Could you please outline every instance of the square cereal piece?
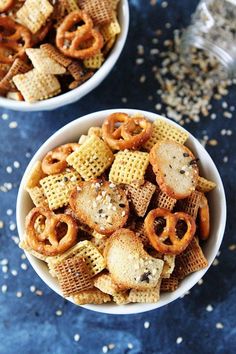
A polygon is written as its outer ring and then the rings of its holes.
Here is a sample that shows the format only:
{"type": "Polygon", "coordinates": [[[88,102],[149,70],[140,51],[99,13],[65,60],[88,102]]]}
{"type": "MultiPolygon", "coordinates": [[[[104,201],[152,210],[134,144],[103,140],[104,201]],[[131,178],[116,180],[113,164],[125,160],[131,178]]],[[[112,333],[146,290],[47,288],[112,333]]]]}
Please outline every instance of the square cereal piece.
{"type": "Polygon", "coordinates": [[[92,289],[83,291],[78,293],[73,296],[73,301],[74,299],[75,304],[81,305],[90,304],[101,304],[112,301],[111,300],[111,296],[100,291],[99,289],[94,288],[92,289]]]}
{"type": "Polygon", "coordinates": [[[170,197],[165,193],[160,190],[159,186],[158,186],[153,196],[152,201],[153,208],[163,208],[167,209],[171,211],[174,207],[177,201],[176,199],[170,197]]]}
{"type": "Polygon", "coordinates": [[[54,210],[67,205],[69,202],[69,195],[71,191],[77,184],[81,179],[80,175],[75,171],[67,172],[58,174],[50,175],[44,178],[40,181],[40,185],[42,186],[44,194],[47,198],[50,210],[54,210]]]}
{"type": "Polygon", "coordinates": [[[135,186],[127,185],[125,189],[129,192],[128,193],[129,198],[130,196],[131,204],[135,212],[138,216],[143,217],[145,214],[149,205],[154,192],[155,192],[156,188],[157,187],[150,182],[146,181],[145,182],[142,186],[135,186]]]}
{"type": "Polygon", "coordinates": [[[153,124],[153,131],[152,135],[148,141],[144,144],[144,148],[150,151],[153,146],[159,141],[157,140],[172,140],[177,142],[181,144],[184,144],[188,138],[188,133],[187,133],[180,128],[177,128],[161,119],[156,119],[153,124]]]}
{"type": "Polygon", "coordinates": [[[33,202],[36,207],[43,207],[48,208],[48,204],[47,199],[44,194],[43,191],[42,187],[41,187],[36,186],[32,188],[28,188],[27,190],[33,202]]]}
{"type": "Polygon", "coordinates": [[[0,90],[9,91],[15,91],[15,86],[12,80],[13,77],[18,74],[22,74],[25,73],[31,69],[31,67],[22,60],[18,58],[16,58],[13,63],[9,70],[0,82],[0,90]]]}
{"type": "Polygon", "coordinates": [[[150,247],[150,243],[149,239],[146,235],[144,229],[144,221],[143,219],[139,219],[136,223],[135,226],[134,230],[133,230],[136,234],[141,240],[143,244],[144,247],[150,247]]]}
{"type": "Polygon", "coordinates": [[[101,32],[103,36],[105,42],[107,42],[112,38],[116,37],[117,35],[121,33],[121,28],[117,18],[116,15],[113,14],[112,21],[109,23],[101,27],[101,32]]]}
{"type": "Polygon", "coordinates": [[[41,161],[36,161],[31,170],[30,171],[29,175],[27,177],[26,186],[25,184],[25,189],[27,190],[31,188],[33,188],[40,185],[39,184],[40,180],[47,176],[46,175],[42,170],[42,165],[41,161]]]}
{"type": "Polygon", "coordinates": [[[208,180],[203,177],[199,176],[198,179],[198,181],[196,189],[201,192],[204,193],[206,193],[212,190],[216,187],[216,183],[215,183],[212,181],[208,180]]]}
{"type": "Polygon", "coordinates": [[[92,19],[95,26],[100,26],[109,23],[112,19],[112,8],[111,4],[109,0],[78,0],[79,6],[82,10],[86,11],[92,19]]]}
{"type": "Polygon", "coordinates": [[[163,278],[161,282],[161,286],[160,291],[163,292],[171,292],[175,291],[178,287],[179,281],[177,277],[171,276],[169,277],[171,278],[163,278]]]}
{"type": "Polygon", "coordinates": [[[61,255],[53,257],[48,257],[47,260],[50,271],[51,274],[55,276],[55,266],[60,262],[66,259],[73,257],[79,257],[84,259],[91,275],[92,276],[94,276],[99,273],[104,269],[106,265],[105,260],[102,255],[94,244],[89,241],[85,240],[78,243],[67,251],[65,252],[61,255]]]}
{"type": "Polygon", "coordinates": [[[174,270],[173,275],[174,276],[181,280],[187,276],[189,274],[195,272],[204,268],[208,266],[208,262],[203,253],[198,240],[195,236],[189,245],[184,252],[176,256],[175,262],[175,266],[174,270]]]}
{"type": "Polygon", "coordinates": [[[77,3],[77,0],[63,0],[64,4],[65,3],[67,11],[68,11],[68,13],[75,11],[76,11],[80,8],[79,7],[77,3]]]}
{"type": "Polygon", "coordinates": [[[113,301],[118,305],[124,305],[129,303],[128,296],[129,298],[129,292],[127,291],[119,291],[121,292],[114,293],[113,296],[113,301]]]}
{"type": "Polygon", "coordinates": [[[100,274],[94,278],[94,286],[103,292],[110,295],[114,295],[118,292],[120,291],[119,287],[113,280],[110,274],[107,274],[103,273],[105,274],[100,274]]]}
{"type": "Polygon", "coordinates": [[[55,76],[50,74],[44,74],[39,72],[35,69],[33,69],[24,74],[19,74],[13,77],[13,81],[18,90],[21,92],[25,100],[30,103],[46,99],[55,96],[61,92],[61,87],[59,82],[55,76]]]}
{"type": "Polygon", "coordinates": [[[26,48],[26,53],[35,68],[40,72],[44,74],[64,74],[66,71],[66,69],[49,56],[46,53],[46,52],[39,48],[28,48],[27,50],[26,48]]]}
{"type": "Polygon", "coordinates": [[[100,52],[93,56],[84,60],[83,63],[86,68],[93,69],[99,69],[102,65],[105,59],[103,53],[100,52]]]}
{"type": "Polygon", "coordinates": [[[88,269],[85,262],[82,258],[77,257],[73,257],[65,260],[61,262],[55,267],[55,271],[61,288],[62,290],[63,296],[67,297],[71,295],[81,291],[86,290],[93,288],[93,283],[88,269]]]}
{"type": "Polygon", "coordinates": [[[197,218],[198,211],[201,203],[203,194],[202,193],[198,191],[194,191],[189,197],[179,201],[178,204],[179,209],[184,212],[190,215],[195,219],[197,218]]]}
{"type": "Polygon", "coordinates": [[[41,45],[40,44],[40,49],[42,49],[47,55],[47,56],[51,58],[58,63],[66,68],[67,67],[72,63],[72,59],[68,58],[61,53],[58,49],[49,43],[45,43],[41,45]]]}
{"type": "Polygon", "coordinates": [[[160,279],[157,285],[157,286],[151,289],[140,290],[132,289],[131,290],[128,297],[128,301],[134,303],[153,303],[157,302],[160,298],[160,286],[161,282],[160,279]]]}
{"type": "Polygon", "coordinates": [[[73,168],[79,172],[83,179],[87,181],[95,178],[100,176],[112,163],[114,156],[112,152],[108,146],[101,139],[94,135],[88,138],[79,148],[79,149],[74,152],[67,157],[67,161],[69,165],[73,166],[73,168]]]}
{"type": "Polygon", "coordinates": [[[123,150],[125,151],[120,151],[115,155],[115,159],[111,167],[109,175],[109,181],[119,184],[124,183],[122,184],[136,185],[140,186],[145,182],[144,178],[145,172],[149,162],[149,154],[144,152],[137,151],[133,151],[123,150]]]}
{"type": "Polygon", "coordinates": [[[113,10],[116,10],[119,2],[121,1],[119,0],[110,0],[111,4],[113,10]]]}
{"type": "Polygon", "coordinates": [[[26,0],[23,6],[18,10],[16,14],[18,21],[29,29],[33,34],[37,32],[46,22],[46,21],[53,11],[53,7],[48,0],[26,0]]]}

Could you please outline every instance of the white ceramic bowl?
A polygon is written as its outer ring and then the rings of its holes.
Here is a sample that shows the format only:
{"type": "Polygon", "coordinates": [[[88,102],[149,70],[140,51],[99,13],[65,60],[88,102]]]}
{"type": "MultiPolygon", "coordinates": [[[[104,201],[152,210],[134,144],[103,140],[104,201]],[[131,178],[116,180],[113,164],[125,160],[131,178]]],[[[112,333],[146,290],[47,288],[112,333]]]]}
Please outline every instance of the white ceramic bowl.
{"type": "MultiPolygon", "coordinates": [[[[32,202],[28,194],[24,189],[27,176],[35,162],[42,159],[48,151],[59,145],[69,142],[78,141],[79,136],[86,133],[89,127],[94,126],[101,126],[105,117],[112,113],[119,111],[126,112],[129,114],[134,114],[138,112],[143,114],[152,121],[158,118],[166,120],[171,124],[178,127],[177,124],[165,118],[153,113],[144,111],[129,109],[119,109],[115,110],[107,110],[93,113],[77,119],[68,124],[59,130],[48,139],[35,154],[28,166],[23,177],[19,190],[17,202],[17,223],[20,239],[22,239],[24,234],[24,222],[27,214],[33,206],[32,202]]],[[[226,219],[226,205],[224,189],[220,176],[214,163],[208,153],[198,141],[190,134],[187,145],[200,160],[200,171],[201,175],[215,182],[217,186],[213,191],[209,193],[209,200],[211,216],[211,234],[209,239],[204,246],[204,253],[208,261],[210,266],[217,254],[223,237],[226,219]]],[[[178,289],[172,293],[163,293],[160,298],[159,302],[151,304],[130,304],[119,306],[115,304],[91,305],[84,306],[85,308],[99,312],[113,314],[130,314],[143,312],[155,309],[165,305],[180,297],[195,285],[202,277],[208,268],[205,268],[186,277],[181,283],[178,289]]],[[[57,293],[61,295],[60,289],[56,280],[51,276],[45,263],[26,253],[29,261],[37,273],[48,286],[57,293]]]]}
{"type": "Polygon", "coordinates": [[[41,101],[34,103],[30,103],[11,100],[0,96],[0,107],[6,108],[19,111],[33,111],[52,110],[71,103],[77,101],[94,89],[103,81],[112,69],[116,63],[121,53],[125,43],[127,37],[129,25],[129,11],[128,0],[120,0],[119,9],[118,15],[121,27],[121,32],[119,35],[113,48],[100,69],[87,81],[77,88],[52,98],[41,101]]]}

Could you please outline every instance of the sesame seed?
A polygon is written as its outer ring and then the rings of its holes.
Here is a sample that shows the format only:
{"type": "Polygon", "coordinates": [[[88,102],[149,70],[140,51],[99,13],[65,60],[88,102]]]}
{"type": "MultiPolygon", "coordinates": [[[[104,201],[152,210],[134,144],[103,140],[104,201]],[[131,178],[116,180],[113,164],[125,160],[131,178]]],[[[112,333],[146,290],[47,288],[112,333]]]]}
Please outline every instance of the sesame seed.
{"type": "Polygon", "coordinates": [[[77,332],[74,336],[74,341],[77,342],[80,340],[80,336],[77,332]]]}
{"type": "Polygon", "coordinates": [[[4,223],[1,219],[0,221],[0,228],[1,230],[4,226],[4,223]]]}
{"type": "Polygon", "coordinates": [[[102,348],[102,352],[105,353],[109,352],[108,351],[108,347],[107,346],[103,346],[102,348]]]}
{"type": "Polygon", "coordinates": [[[43,294],[44,293],[40,290],[36,290],[35,292],[37,296],[42,296],[43,294]]]}
{"type": "Polygon", "coordinates": [[[12,168],[11,166],[7,166],[6,168],[6,172],[9,174],[11,174],[13,169],[12,168]]]}
{"type": "Polygon", "coordinates": [[[10,230],[13,231],[16,229],[16,224],[15,223],[11,223],[9,227],[10,230]]]}
{"type": "Polygon", "coordinates": [[[10,116],[6,113],[3,113],[1,116],[3,120],[7,120],[9,117],[10,116]]]}
{"type": "Polygon", "coordinates": [[[203,283],[203,279],[201,279],[198,281],[198,285],[202,285],[203,283]]]}
{"type": "Polygon", "coordinates": [[[2,266],[9,264],[8,263],[8,259],[5,258],[1,260],[0,263],[2,266]]]}
{"type": "Polygon", "coordinates": [[[223,329],[224,327],[224,326],[221,322],[217,322],[216,324],[216,328],[219,329],[223,329]]]}
{"type": "Polygon", "coordinates": [[[18,125],[16,121],[12,121],[11,123],[10,121],[9,128],[12,129],[13,129],[17,127],[18,125]]]}
{"type": "Polygon", "coordinates": [[[36,291],[36,287],[33,285],[31,285],[30,288],[30,292],[34,293],[36,291]]]}
{"type": "Polygon", "coordinates": [[[23,252],[21,255],[21,259],[24,260],[26,259],[26,256],[23,252]]]}
{"type": "Polygon", "coordinates": [[[56,310],[55,314],[57,315],[55,316],[62,316],[62,312],[59,308],[59,310],[56,310]]]}
{"type": "Polygon", "coordinates": [[[212,264],[214,265],[212,266],[217,266],[219,264],[219,260],[216,258],[215,258],[212,264]]]}
{"type": "Polygon", "coordinates": [[[108,345],[108,349],[111,350],[115,348],[115,344],[111,343],[109,344],[108,345]]]}
{"type": "Polygon", "coordinates": [[[227,248],[231,251],[232,251],[236,250],[236,244],[233,244],[231,245],[227,248]]]}
{"type": "Polygon", "coordinates": [[[3,265],[2,267],[2,271],[3,273],[7,273],[8,271],[8,266],[7,265],[3,265]]]}
{"type": "Polygon", "coordinates": [[[6,286],[5,284],[1,286],[1,290],[3,294],[6,293],[8,288],[7,285],[6,286]]]}
{"type": "Polygon", "coordinates": [[[183,340],[183,338],[182,337],[178,337],[176,340],[177,345],[178,344],[181,344],[183,340]]]}
{"type": "Polygon", "coordinates": [[[150,327],[150,322],[146,321],[144,323],[144,328],[147,329],[150,327]]]}
{"type": "Polygon", "coordinates": [[[10,216],[13,214],[13,210],[11,209],[7,209],[6,213],[9,217],[10,216]]]}
{"type": "Polygon", "coordinates": [[[31,153],[28,152],[25,154],[26,158],[30,158],[31,157],[31,153]]]}
{"type": "Polygon", "coordinates": [[[211,312],[213,311],[213,306],[209,304],[208,306],[207,304],[206,311],[211,312]]]}
{"type": "Polygon", "coordinates": [[[133,349],[133,344],[132,343],[128,343],[127,347],[129,348],[127,349],[133,349]]]}
{"type": "Polygon", "coordinates": [[[127,98],[126,97],[122,97],[121,100],[123,103],[127,103],[127,98]]]}
{"type": "Polygon", "coordinates": [[[12,236],[11,238],[14,242],[15,244],[19,244],[19,237],[15,236],[12,236]]]}
{"type": "Polygon", "coordinates": [[[137,58],[136,60],[136,64],[139,65],[143,64],[144,63],[144,59],[142,58],[137,58]]]}
{"type": "Polygon", "coordinates": [[[159,102],[158,104],[155,105],[155,109],[157,110],[161,110],[162,106],[159,102]]]}
{"type": "Polygon", "coordinates": [[[22,271],[23,270],[27,270],[28,268],[27,264],[26,263],[22,263],[21,266],[22,271]]]}
{"type": "Polygon", "coordinates": [[[17,270],[13,269],[12,271],[11,269],[11,273],[13,276],[17,276],[18,273],[17,270]]]}
{"type": "Polygon", "coordinates": [[[16,293],[16,297],[19,298],[20,298],[24,295],[23,294],[21,291],[17,291],[16,293]]]}
{"type": "Polygon", "coordinates": [[[225,163],[229,162],[228,161],[228,156],[224,156],[223,161],[225,163]]]}
{"type": "Polygon", "coordinates": [[[14,161],[13,164],[14,168],[18,169],[20,167],[20,163],[18,161],[14,161]]]}
{"type": "Polygon", "coordinates": [[[168,6],[168,2],[167,1],[163,1],[161,4],[162,9],[163,8],[166,8],[168,6]]]}

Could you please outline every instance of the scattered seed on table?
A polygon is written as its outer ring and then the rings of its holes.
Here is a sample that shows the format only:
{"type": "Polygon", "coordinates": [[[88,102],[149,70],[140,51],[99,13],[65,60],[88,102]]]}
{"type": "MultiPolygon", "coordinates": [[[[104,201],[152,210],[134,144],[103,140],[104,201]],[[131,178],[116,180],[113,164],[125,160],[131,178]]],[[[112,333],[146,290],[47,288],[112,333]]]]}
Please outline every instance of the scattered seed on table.
{"type": "Polygon", "coordinates": [[[182,337],[178,337],[176,340],[177,345],[178,344],[181,344],[183,340],[183,338],[182,337]]]}

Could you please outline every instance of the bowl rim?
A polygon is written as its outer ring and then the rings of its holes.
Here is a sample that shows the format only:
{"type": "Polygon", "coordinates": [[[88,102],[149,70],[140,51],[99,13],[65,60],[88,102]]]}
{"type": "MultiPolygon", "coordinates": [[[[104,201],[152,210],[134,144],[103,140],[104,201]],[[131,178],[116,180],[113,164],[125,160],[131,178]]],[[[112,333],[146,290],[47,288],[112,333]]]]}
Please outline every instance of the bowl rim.
{"type": "MultiPolygon", "coordinates": [[[[80,117],[65,125],[48,138],[34,154],[25,171],[21,181],[17,197],[16,212],[17,227],[20,239],[21,241],[23,239],[24,231],[24,217],[21,211],[21,204],[25,192],[24,187],[27,176],[34,163],[49,150],[48,145],[57,146],[54,142],[57,138],[62,138],[67,131],[79,129],[80,124],[92,121],[89,125],[93,124],[92,119],[100,121],[110,114],[117,112],[124,112],[132,115],[139,112],[147,117],[152,121],[157,118],[162,119],[166,121],[174,126],[182,129],[189,134],[190,141],[197,145],[197,151],[201,151],[207,158],[211,165],[211,169],[214,173],[215,181],[221,197],[219,202],[221,210],[220,228],[218,232],[218,236],[210,257],[208,257],[208,266],[201,270],[190,274],[187,278],[186,284],[182,284],[173,292],[168,294],[167,299],[156,303],[117,305],[116,304],[110,305],[107,310],[106,304],[102,305],[92,305],[92,304],[80,306],[86,309],[101,313],[122,315],[135,314],[145,312],[159,308],[168,304],[184,295],[187,292],[200,280],[210,267],[217,254],[223,239],[226,221],[226,199],[223,184],[220,175],[216,166],[208,152],[192,134],[184,128],[175,122],[165,117],[155,113],[138,109],[119,108],[119,109],[100,110],[80,117]],[[141,305],[138,309],[136,305],[141,305]]],[[[50,280],[44,270],[38,269],[40,268],[38,260],[25,251],[26,256],[39,277],[54,291],[61,296],[62,295],[55,285],[50,282],[50,280]]],[[[73,303],[72,298],[67,298],[67,299],[73,303]]],[[[78,132],[78,138],[81,133],[78,132]]]]}
{"type": "Polygon", "coordinates": [[[95,73],[90,79],[85,82],[80,86],[70,91],[64,93],[57,96],[33,103],[24,102],[16,101],[0,96],[0,108],[10,109],[18,111],[26,111],[30,112],[37,111],[44,111],[56,109],[60,107],[77,101],[99,86],[102,81],[107,77],[109,73],[115,65],[119,58],[124,47],[128,34],[130,20],[130,16],[129,5],[128,0],[120,0],[120,4],[119,13],[121,25],[121,32],[116,40],[116,42],[108,56],[101,67],[95,73]]]}

